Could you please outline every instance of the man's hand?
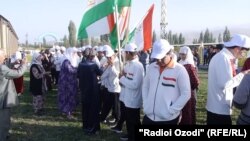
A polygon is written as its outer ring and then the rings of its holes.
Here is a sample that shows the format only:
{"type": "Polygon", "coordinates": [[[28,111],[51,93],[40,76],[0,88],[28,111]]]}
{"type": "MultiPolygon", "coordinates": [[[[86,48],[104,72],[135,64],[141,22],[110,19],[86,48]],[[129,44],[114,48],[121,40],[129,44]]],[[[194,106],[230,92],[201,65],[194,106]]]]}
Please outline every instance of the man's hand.
{"type": "Polygon", "coordinates": [[[246,70],[241,73],[246,74],[250,74],[250,69],[246,70]]]}
{"type": "Polygon", "coordinates": [[[127,75],[126,74],[124,71],[124,70],[120,72],[119,77],[120,78],[123,76],[127,75]]]}

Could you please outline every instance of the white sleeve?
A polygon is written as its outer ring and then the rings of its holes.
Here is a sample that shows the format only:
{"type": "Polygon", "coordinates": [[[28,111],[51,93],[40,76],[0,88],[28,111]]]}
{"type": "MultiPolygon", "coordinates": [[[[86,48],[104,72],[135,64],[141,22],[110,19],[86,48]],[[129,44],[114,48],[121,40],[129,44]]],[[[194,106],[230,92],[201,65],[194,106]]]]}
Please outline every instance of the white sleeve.
{"type": "Polygon", "coordinates": [[[222,59],[216,64],[220,64],[212,67],[216,67],[214,68],[208,68],[210,69],[214,69],[218,70],[214,72],[216,72],[215,76],[216,74],[217,80],[216,78],[217,84],[222,91],[225,88],[226,84],[232,77],[232,73],[231,64],[230,65],[228,61],[225,57],[224,59],[222,59]]]}
{"type": "Polygon", "coordinates": [[[146,74],[143,81],[142,88],[142,97],[143,99],[147,98],[149,91],[150,80],[149,77],[150,79],[149,72],[149,66],[147,70],[146,69],[146,74]]]}
{"type": "Polygon", "coordinates": [[[134,75],[132,80],[131,80],[127,78],[123,77],[120,79],[120,83],[126,87],[130,89],[138,89],[141,84],[142,84],[144,72],[143,66],[135,66],[136,68],[133,73],[135,73],[132,75],[134,75]]]}

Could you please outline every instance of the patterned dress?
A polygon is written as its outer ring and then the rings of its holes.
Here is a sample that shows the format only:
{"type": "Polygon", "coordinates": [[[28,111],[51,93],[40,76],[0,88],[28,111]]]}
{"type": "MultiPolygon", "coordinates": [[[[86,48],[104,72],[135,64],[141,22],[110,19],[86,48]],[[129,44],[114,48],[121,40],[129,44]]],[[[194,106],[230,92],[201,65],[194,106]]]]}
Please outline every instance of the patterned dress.
{"type": "Polygon", "coordinates": [[[185,64],[184,66],[186,69],[189,75],[191,87],[191,97],[189,101],[186,104],[182,110],[182,116],[180,124],[183,125],[195,125],[196,123],[196,100],[195,96],[197,88],[198,90],[199,81],[197,71],[195,67],[190,64],[185,64]]]}
{"type": "Polygon", "coordinates": [[[67,115],[71,115],[72,111],[75,110],[78,102],[77,101],[78,82],[77,79],[77,68],[75,68],[71,65],[70,61],[66,59],[62,64],[62,65],[59,77],[58,86],[58,103],[59,109],[62,113],[66,113],[67,115]]]}
{"type": "Polygon", "coordinates": [[[33,96],[33,107],[35,114],[39,114],[42,110],[44,108],[44,104],[45,98],[44,99],[47,90],[45,78],[44,76],[45,72],[44,67],[43,69],[42,65],[36,64],[32,64],[30,70],[30,89],[29,89],[31,93],[33,96]]]}

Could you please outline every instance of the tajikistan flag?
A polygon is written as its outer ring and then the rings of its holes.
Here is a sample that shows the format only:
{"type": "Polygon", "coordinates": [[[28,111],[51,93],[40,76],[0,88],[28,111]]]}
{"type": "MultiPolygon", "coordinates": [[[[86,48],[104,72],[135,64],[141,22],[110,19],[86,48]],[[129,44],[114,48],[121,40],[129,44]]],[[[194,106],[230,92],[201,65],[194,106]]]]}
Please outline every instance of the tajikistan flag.
{"type": "MultiPolygon", "coordinates": [[[[121,14],[124,10],[123,11],[123,7],[128,6],[128,8],[131,4],[131,0],[93,0],[89,1],[89,7],[84,14],[82,20],[81,24],[79,28],[78,35],[78,39],[84,39],[90,37],[99,36],[105,34],[109,34],[114,31],[115,27],[115,21],[114,17],[115,11],[114,6],[115,8],[115,2],[117,1],[118,10],[121,14]]],[[[122,21],[127,21],[125,20],[119,20],[122,21]]],[[[123,27],[128,24],[125,24],[123,27]]]]}
{"type": "Polygon", "coordinates": [[[113,6],[114,8],[114,1],[116,0],[89,0],[88,3],[88,7],[86,11],[83,16],[81,24],[79,28],[78,35],[78,39],[84,39],[90,37],[98,36],[103,34],[107,34],[111,32],[113,30],[114,26],[114,20],[113,15],[114,11],[113,6]]]}
{"type": "Polygon", "coordinates": [[[130,40],[131,40],[138,46],[138,50],[145,50],[145,51],[152,47],[152,19],[154,7],[154,5],[152,5],[146,14],[141,23],[131,32],[129,36],[130,40]]]}

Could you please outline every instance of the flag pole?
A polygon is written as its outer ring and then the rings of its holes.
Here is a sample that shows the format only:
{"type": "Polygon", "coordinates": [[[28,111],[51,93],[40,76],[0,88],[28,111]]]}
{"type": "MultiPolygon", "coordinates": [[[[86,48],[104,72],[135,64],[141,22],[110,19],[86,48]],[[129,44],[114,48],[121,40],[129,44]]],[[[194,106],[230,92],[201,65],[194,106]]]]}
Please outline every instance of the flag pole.
{"type": "Polygon", "coordinates": [[[115,8],[114,6],[115,10],[115,15],[114,13],[115,17],[116,18],[114,18],[116,22],[115,21],[116,25],[117,33],[118,47],[118,53],[119,65],[120,73],[122,71],[121,60],[121,53],[120,40],[120,36],[119,25],[118,21],[119,23],[118,18],[118,11],[117,0],[115,3],[115,8]]]}
{"type": "MultiPolygon", "coordinates": [[[[127,25],[128,23],[127,28],[125,34],[126,32],[125,37],[124,41],[125,43],[126,44],[121,44],[125,46],[127,44],[129,36],[130,30],[129,31],[130,17],[131,12],[131,8],[130,6],[128,13],[128,21],[127,25]]],[[[126,61],[126,58],[123,54],[122,58],[123,56],[123,62],[125,65],[126,61]]],[[[124,48],[125,48],[125,47],[124,46],[124,48]]]]}

